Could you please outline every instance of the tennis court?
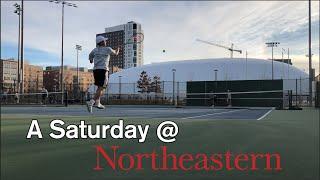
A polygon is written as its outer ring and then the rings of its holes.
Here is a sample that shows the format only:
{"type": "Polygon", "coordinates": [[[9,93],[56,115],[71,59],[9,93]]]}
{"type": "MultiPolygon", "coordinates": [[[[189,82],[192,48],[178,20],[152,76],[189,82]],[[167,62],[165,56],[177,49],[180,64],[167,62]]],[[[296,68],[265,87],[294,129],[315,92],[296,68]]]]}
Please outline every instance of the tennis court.
{"type": "MultiPolygon", "coordinates": [[[[113,105],[104,110],[95,110],[93,114],[88,113],[85,106],[54,107],[6,106],[1,108],[1,144],[2,148],[1,157],[1,179],[20,180],[22,175],[25,180],[44,179],[50,180],[63,178],[84,180],[117,179],[218,179],[223,180],[234,179],[245,180],[268,179],[278,180],[287,179],[297,180],[306,179],[319,179],[319,109],[308,108],[300,111],[272,110],[266,108],[256,109],[244,108],[218,109],[194,107],[182,108],[175,108],[171,106],[119,106],[113,105]],[[229,150],[235,153],[244,152],[276,152],[281,154],[282,171],[231,171],[223,170],[214,172],[210,171],[174,171],[166,172],[154,171],[148,168],[142,171],[114,171],[106,166],[103,171],[94,171],[95,161],[95,151],[94,146],[98,144],[107,148],[113,145],[121,146],[121,152],[139,153],[157,150],[164,144],[156,138],[156,126],[164,120],[173,120],[179,125],[179,132],[176,142],[167,144],[170,152],[178,153],[221,152],[229,150]],[[119,118],[123,118],[127,123],[138,124],[150,124],[150,131],[145,143],[138,143],[134,141],[106,139],[84,140],[73,140],[63,139],[53,141],[48,135],[51,131],[49,124],[55,117],[61,119],[68,123],[79,123],[79,120],[86,120],[92,124],[111,123],[117,123],[119,118]],[[25,138],[32,119],[38,119],[45,139],[34,138],[30,140],[25,138]],[[261,121],[256,120],[264,116],[261,121]]],[[[258,167],[264,165],[260,163],[258,167]]]]}
{"type": "Polygon", "coordinates": [[[227,120],[227,119],[250,120],[259,120],[266,116],[272,109],[270,108],[223,108],[201,107],[192,107],[176,108],[173,106],[161,106],[153,105],[155,106],[132,105],[114,105],[106,106],[107,108],[103,110],[95,109],[92,115],[87,112],[86,106],[74,105],[75,106],[61,107],[53,107],[41,106],[37,107],[23,106],[8,106],[1,109],[1,114],[15,114],[38,115],[47,115],[56,116],[60,115],[69,116],[87,116],[108,117],[129,118],[133,117],[135,118],[140,117],[146,119],[151,119],[162,118],[166,119],[170,118],[175,119],[208,119],[215,120],[222,119],[227,120]]]}

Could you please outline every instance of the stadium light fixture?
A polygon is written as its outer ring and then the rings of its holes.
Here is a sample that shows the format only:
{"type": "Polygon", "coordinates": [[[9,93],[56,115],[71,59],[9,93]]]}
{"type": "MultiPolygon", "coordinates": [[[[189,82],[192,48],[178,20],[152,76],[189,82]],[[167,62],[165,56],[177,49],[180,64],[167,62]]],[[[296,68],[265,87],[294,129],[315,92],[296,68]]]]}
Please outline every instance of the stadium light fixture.
{"type": "Polygon", "coordinates": [[[274,78],[274,71],[273,60],[274,62],[273,53],[273,48],[278,46],[280,43],[281,42],[268,42],[266,43],[267,47],[271,47],[272,49],[272,81],[274,78]]]}

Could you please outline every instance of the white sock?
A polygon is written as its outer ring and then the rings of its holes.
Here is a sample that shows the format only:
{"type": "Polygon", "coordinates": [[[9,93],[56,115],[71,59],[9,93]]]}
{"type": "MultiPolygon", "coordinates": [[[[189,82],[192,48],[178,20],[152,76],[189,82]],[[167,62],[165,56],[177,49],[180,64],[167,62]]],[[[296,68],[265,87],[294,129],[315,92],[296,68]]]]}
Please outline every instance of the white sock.
{"type": "Polygon", "coordinates": [[[100,103],[100,98],[96,100],[95,103],[97,105],[101,104],[100,103]]]}
{"type": "Polygon", "coordinates": [[[94,104],[95,102],[94,98],[93,100],[92,98],[90,101],[91,104],[94,104]]]}

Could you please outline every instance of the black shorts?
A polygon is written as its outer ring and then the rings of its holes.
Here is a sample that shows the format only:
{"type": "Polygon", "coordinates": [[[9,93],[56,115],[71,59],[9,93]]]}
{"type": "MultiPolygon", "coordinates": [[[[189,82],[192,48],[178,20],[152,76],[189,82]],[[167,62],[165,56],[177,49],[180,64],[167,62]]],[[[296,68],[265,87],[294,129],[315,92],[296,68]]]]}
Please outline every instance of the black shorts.
{"type": "Polygon", "coordinates": [[[95,69],[94,71],[93,69],[94,80],[94,84],[99,87],[103,87],[106,88],[108,82],[108,78],[109,74],[107,70],[101,69],[95,69]]]}

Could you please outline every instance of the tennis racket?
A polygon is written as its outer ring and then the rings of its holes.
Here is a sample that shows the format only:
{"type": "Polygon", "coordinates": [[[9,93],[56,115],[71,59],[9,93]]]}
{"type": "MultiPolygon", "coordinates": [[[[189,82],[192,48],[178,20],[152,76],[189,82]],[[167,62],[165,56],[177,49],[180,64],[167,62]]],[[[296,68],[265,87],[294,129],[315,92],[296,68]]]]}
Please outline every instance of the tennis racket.
{"type": "Polygon", "coordinates": [[[142,33],[134,33],[130,38],[126,39],[124,43],[119,46],[124,46],[130,44],[138,44],[143,42],[144,38],[144,34],[142,33]]]}

